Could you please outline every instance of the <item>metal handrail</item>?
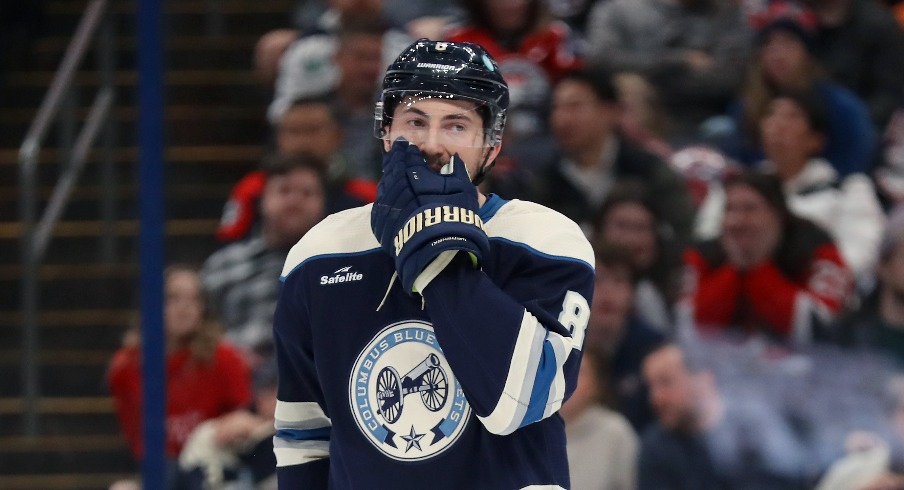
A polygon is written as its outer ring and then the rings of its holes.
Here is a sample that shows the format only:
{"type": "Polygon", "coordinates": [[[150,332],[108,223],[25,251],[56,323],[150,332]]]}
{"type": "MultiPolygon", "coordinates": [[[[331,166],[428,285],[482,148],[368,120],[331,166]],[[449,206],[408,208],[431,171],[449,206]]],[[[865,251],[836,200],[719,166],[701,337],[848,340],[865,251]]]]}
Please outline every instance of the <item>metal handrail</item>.
{"type": "Polygon", "coordinates": [[[22,270],[21,282],[23,347],[22,352],[22,377],[25,407],[24,432],[29,438],[38,435],[38,401],[41,395],[38,365],[38,271],[51,234],[60,217],[101,126],[109,115],[114,97],[112,84],[109,76],[95,98],[84,126],[76,139],[65,170],[55,187],[50,201],[36,228],[37,203],[35,170],[38,156],[48,131],[60,110],[77,69],[80,65],[92,39],[105,17],[108,0],[90,0],[57,71],[19,150],[19,203],[20,207],[22,270]]]}

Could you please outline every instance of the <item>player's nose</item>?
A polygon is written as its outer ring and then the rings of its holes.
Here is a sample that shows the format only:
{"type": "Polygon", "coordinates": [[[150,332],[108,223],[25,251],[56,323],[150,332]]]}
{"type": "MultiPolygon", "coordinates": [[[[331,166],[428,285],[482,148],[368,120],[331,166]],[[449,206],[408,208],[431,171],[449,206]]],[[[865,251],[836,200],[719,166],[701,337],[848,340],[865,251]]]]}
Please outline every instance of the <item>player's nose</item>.
{"type": "Polygon", "coordinates": [[[442,158],[446,156],[447,152],[439,137],[439,135],[433,132],[430,132],[419,147],[428,162],[437,161],[445,161],[449,158],[442,158]]]}

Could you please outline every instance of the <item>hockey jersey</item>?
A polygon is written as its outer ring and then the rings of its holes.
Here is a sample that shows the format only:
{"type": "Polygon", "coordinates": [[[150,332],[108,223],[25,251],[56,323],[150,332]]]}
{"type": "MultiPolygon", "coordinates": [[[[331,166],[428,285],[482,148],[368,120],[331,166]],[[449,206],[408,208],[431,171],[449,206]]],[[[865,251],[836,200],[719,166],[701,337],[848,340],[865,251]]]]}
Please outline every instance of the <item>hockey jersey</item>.
{"type": "Polygon", "coordinates": [[[371,204],[331,215],[308,233],[290,252],[282,276],[283,286],[274,321],[274,334],[280,371],[274,444],[281,488],[383,488],[554,489],[569,488],[564,426],[556,411],[575,388],[593,285],[593,251],[576,223],[541,205],[491,195],[480,211],[492,247],[480,270],[453,262],[428,285],[423,297],[406,294],[396,279],[393,261],[380,247],[370,228],[371,204]]]}

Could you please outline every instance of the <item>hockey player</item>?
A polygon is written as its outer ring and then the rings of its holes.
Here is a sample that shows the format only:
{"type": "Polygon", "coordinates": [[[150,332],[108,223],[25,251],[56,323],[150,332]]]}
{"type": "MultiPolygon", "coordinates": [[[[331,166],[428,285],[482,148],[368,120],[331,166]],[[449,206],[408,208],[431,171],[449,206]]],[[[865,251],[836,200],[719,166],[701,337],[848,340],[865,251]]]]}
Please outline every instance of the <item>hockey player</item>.
{"type": "Polygon", "coordinates": [[[376,203],[331,215],[309,232],[289,253],[282,276],[284,284],[275,315],[274,333],[279,369],[275,448],[280,488],[437,488],[472,489],[569,488],[564,426],[556,411],[575,389],[593,285],[593,252],[576,223],[538,204],[481,194],[476,187],[498,156],[509,93],[495,62],[480,45],[421,40],[408,47],[388,68],[375,114],[375,129],[384,146],[383,172],[376,203]]]}

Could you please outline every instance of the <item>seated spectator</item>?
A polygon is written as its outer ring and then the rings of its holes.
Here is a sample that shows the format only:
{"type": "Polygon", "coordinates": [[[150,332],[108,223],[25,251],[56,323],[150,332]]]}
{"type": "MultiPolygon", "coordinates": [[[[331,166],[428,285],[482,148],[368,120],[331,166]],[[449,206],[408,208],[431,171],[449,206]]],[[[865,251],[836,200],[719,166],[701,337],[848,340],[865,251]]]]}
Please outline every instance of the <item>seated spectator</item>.
{"type": "Polygon", "coordinates": [[[589,70],[582,70],[565,74],[554,89],[550,122],[551,130],[561,152],[553,162],[549,162],[539,169],[534,190],[534,200],[564,214],[577,222],[589,234],[594,216],[612,187],[618,182],[628,179],[642,180],[648,185],[651,195],[657,196],[657,213],[671,226],[679,240],[689,239],[693,213],[693,204],[688,190],[682,179],[661,159],[641,149],[623,137],[619,131],[621,109],[611,77],[606,73],[589,70]]]}
{"type": "Polygon", "coordinates": [[[565,423],[571,488],[575,490],[630,490],[636,488],[636,469],[638,446],[638,438],[633,429],[624,417],[608,408],[601,401],[602,395],[606,390],[600,378],[599,362],[594,354],[585,352],[582,358],[577,387],[572,395],[559,411],[565,423]]]}
{"type": "Polygon", "coordinates": [[[761,145],[760,124],[772,99],[781,91],[795,91],[812,90],[818,93],[826,112],[826,143],[821,153],[842,176],[858,172],[867,172],[874,163],[877,139],[866,105],[856,94],[827,77],[813,52],[816,44],[815,25],[812,12],[778,3],[768,10],[753,19],[758,28],[755,54],[749,68],[739,99],[729,108],[731,123],[725,130],[722,145],[729,155],[744,164],[754,165],[763,158],[761,145]]]}
{"type": "MultiPolygon", "coordinates": [[[[234,410],[247,407],[251,401],[251,382],[248,368],[240,351],[221,339],[220,330],[206,305],[204,292],[197,269],[182,265],[173,265],[164,270],[164,326],[166,346],[166,417],[165,452],[167,460],[167,489],[181,489],[185,478],[178,470],[177,458],[191,432],[201,423],[234,410]]],[[[143,455],[142,420],[142,387],[140,333],[136,328],[127,333],[124,345],[114,354],[107,377],[119,424],[136,460],[141,460],[143,455]]]]}
{"type": "Polygon", "coordinates": [[[283,158],[273,160],[265,170],[267,176],[260,202],[260,222],[249,236],[240,241],[228,244],[208,257],[201,270],[201,278],[212,305],[223,319],[229,339],[253,356],[270,356],[272,346],[272,321],[279,290],[279,279],[287,252],[306,232],[324,217],[325,207],[324,184],[321,168],[309,158],[283,158]]]}
{"type": "MultiPolygon", "coordinates": [[[[871,285],[878,244],[885,219],[885,215],[871,179],[863,173],[852,173],[842,176],[824,159],[818,156],[827,145],[828,130],[826,113],[818,92],[811,91],[780,91],[770,99],[759,122],[759,134],[766,159],[760,165],[762,170],[775,174],[781,179],[788,206],[795,215],[811,220],[828,232],[840,250],[843,258],[862,287],[871,285]]],[[[720,217],[716,212],[706,210],[698,213],[698,236],[711,237],[717,233],[720,217]]],[[[723,208],[717,199],[712,199],[705,206],[723,208]]]]}
{"type": "MultiPolygon", "coordinates": [[[[302,37],[335,32],[341,22],[338,18],[348,12],[366,12],[374,18],[386,23],[390,28],[393,45],[397,45],[405,35],[412,39],[427,37],[431,39],[439,39],[449,18],[458,13],[452,0],[302,0],[292,14],[291,27],[282,27],[267,32],[256,43],[253,62],[254,73],[264,86],[272,90],[278,74],[280,60],[289,47],[302,37]]],[[[403,48],[408,44],[399,44],[398,50],[403,48]]],[[[387,57],[387,64],[393,60],[387,57]]]]}
{"type": "Polygon", "coordinates": [[[902,28],[904,28],[904,2],[897,0],[890,0],[889,4],[891,7],[896,19],[902,28]]]}
{"type": "Polygon", "coordinates": [[[723,113],[740,84],[750,45],[750,31],[738,3],[730,0],[609,0],[598,2],[591,12],[587,29],[587,63],[617,73],[628,72],[637,74],[648,80],[657,91],[669,120],[670,140],[676,147],[697,141],[699,125],[709,117],[723,113]]]}
{"type": "Polygon", "coordinates": [[[595,2],[592,0],[547,0],[550,12],[554,17],[568,24],[577,37],[582,40],[586,38],[585,34],[587,19],[589,13],[595,2]]]}
{"type": "Polygon", "coordinates": [[[273,444],[277,381],[277,371],[275,359],[259,365],[254,374],[254,405],[252,410],[237,410],[203,423],[195,429],[180,454],[179,460],[180,468],[189,475],[190,490],[232,489],[248,481],[257,490],[273,490],[277,489],[276,474],[276,463],[273,444]]]}
{"type": "Polygon", "coordinates": [[[870,293],[856,310],[839,321],[839,330],[844,343],[859,347],[883,352],[894,358],[904,368],[904,206],[898,206],[890,217],[884,231],[878,255],[878,264],[875,271],[877,281],[875,289],[870,293]]]}
{"type": "Polygon", "coordinates": [[[724,196],[718,197],[714,194],[723,194],[722,183],[727,175],[739,170],[739,164],[731,159],[723,152],[711,145],[691,145],[674,152],[668,161],[670,166],[683,178],[691,193],[696,214],[695,223],[712,221],[704,216],[700,216],[702,206],[707,200],[714,199],[724,200],[724,196]]]}
{"type": "Polygon", "coordinates": [[[638,490],[761,489],[779,490],[804,488],[799,474],[803,466],[802,451],[785,423],[768,410],[753,403],[738,404],[724,397],[712,369],[706,365],[703,357],[675,344],[665,344],[647,356],[643,363],[644,378],[650,387],[651,402],[659,421],[643,433],[638,464],[638,490]]]}
{"type": "Polygon", "coordinates": [[[855,93],[865,102],[875,127],[881,132],[899,103],[904,89],[904,70],[888,68],[904,66],[904,33],[887,6],[873,0],[803,0],[815,13],[817,27],[815,49],[816,57],[832,78],[855,93]]]}
{"type": "Polygon", "coordinates": [[[846,490],[853,487],[859,490],[894,490],[904,488],[904,381],[899,373],[884,382],[883,397],[885,412],[881,418],[886,429],[878,431],[855,430],[849,433],[844,442],[846,454],[834,462],[820,479],[816,490],[846,490]]]}
{"type": "MultiPolygon", "coordinates": [[[[342,129],[334,103],[328,96],[297,100],[286,110],[276,128],[276,155],[270,155],[262,165],[267,166],[267,160],[302,158],[309,159],[323,170],[326,180],[326,215],[374,201],[376,193],[376,181],[354,177],[349,164],[349,159],[342,149],[342,129]]],[[[265,170],[255,170],[245,175],[231,190],[217,233],[217,239],[226,242],[234,241],[246,238],[258,220],[258,203],[266,181],[265,170]]]]}
{"type": "Polygon", "coordinates": [[[601,360],[607,360],[606,364],[600,366],[602,379],[611,380],[615,408],[627,418],[639,434],[653,419],[648,400],[646,386],[641,378],[641,361],[648,352],[663,341],[663,336],[644,322],[633,313],[634,295],[636,280],[630,252],[613,245],[603,244],[595,246],[596,277],[590,317],[585,340],[585,352],[594,354],[601,360]]]}
{"type": "Polygon", "coordinates": [[[349,208],[349,198],[356,198],[363,202],[350,205],[355,206],[374,201],[376,193],[376,180],[358,177],[350,156],[344,151],[344,129],[342,125],[342,116],[336,106],[336,102],[327,96],[308,99],[298,99],[293,102],[284,114],[276,128],[277,151],[282,155],[311,155],[321,163],[328,187],[328,214],[349,208]]]}
{"type": "Polygon", "coordinates": [[[665,160],[669,160],[675,151],[667,141],[668,133],[668,126],[661,100],[652,85],[639,75],[631,73],[622,73],[614,77],[614,82],[622,109],[620,128],[625,137],[645,150],[665,160]]]}
{"type": "Polygon", "coordinates": [[[680,297],[681,251],[674,239],[674,234],[669,226],[660,219],[655,202],[644,185],[636,181],[627,181],[618,184],[611,190],[594,221],[593,244],[611,244],[622,247],[630,253],[633,267],[637,274],[634,301],[634,312],[642,320],[664,334],[671,334],[674,326],[673,307],[680,297]]]}
{"type": "Polygon", "coordinates": [[[904,98],[900,107],[894,114],[886,127],[882,148],[882,166],[873,173],[880,195],[886,208],[891,208],[897,204],[904,203],[904,98]]]}
{"type": "Polygon", "coordinates": [[[685,253],[688,280],[687,305],[698,330],[738,330],[744,335],[761,335],[792,343],[806,343],[825,334],[824,328],[839,313],[851,296],[853,277],[828,233],[810,221],[794,215],[788,207],[781,182],[777,176],[747,171],[728,177],[725,183],[725,203],[720,236],[700,243],[685,253]]]}
{"type": "Polygon", "coordinates": [[[509,107],[506,112],[504,143],[492,173],[488,174],[484,186],[485,192],[497,193],[510,198],[529,198],[530,179],[538,164],[554,158],[555,150],[553,140],[548,130],[549,101],[552,87],[566,71],[576,68],[582,63],[578,56],[575,36],[564,22],[555,19],[549,14],[546,0],[459,0],[465,14],[461,22],[450,25],[446,39],[457,42],[473,42],[481,45],[496,59],[509,87],[509,107]]]}
{"type": "Polygon", "coordinates": [[[451,29],[447,37],[452,42],[473,42],[481,45],[498,61],[500,71],[508,82],[511,94],[506,123],[506,139],[518,141],[545,134],[547,105],[552,86],[565,72],[577,68],[581,63],[575,48],[575,38],[566,24],[551,17],[545,0],[459,0],[467,16],[462,24],[451,29]]]}
{"type": "Polygon", "coordinates": [[[374,128],[373,116],[374,100],[383,69],[411,42],[407,35],[387,29],[375,11],[355,10],[350,4],[337,18],[335,31],[314,33],[301,38],[291,45],[281,59],[274,97],[268,109],[268,118],[272,125],[278,125],[289,106],[297,99],[328,96],[332,99],[343,130],[343,148],[348,157],[349,176],[378,180],[381,174],[380,146],[373,136],[374,128]]]}

